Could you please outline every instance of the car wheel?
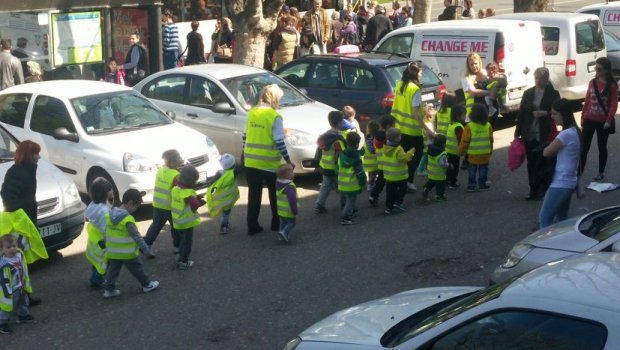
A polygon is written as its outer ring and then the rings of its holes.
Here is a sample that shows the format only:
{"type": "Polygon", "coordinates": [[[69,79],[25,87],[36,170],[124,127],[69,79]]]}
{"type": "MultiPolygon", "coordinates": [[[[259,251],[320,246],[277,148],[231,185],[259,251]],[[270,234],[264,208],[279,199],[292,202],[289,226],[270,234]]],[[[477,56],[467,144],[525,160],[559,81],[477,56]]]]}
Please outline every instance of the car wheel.
{"type": "Polygon", "coordinates": [[[88,178],[87,183],[87,187],[90,195],[90,191],[93,181],[99,177],[101,177],[105,179],[112,184],[112,187],[114,195],[114,205],[119,207],[120,203],[120,197],[119,192],[113,180],[109,174],[103,170],[99,169],[94,171],[93,171],[88,178]]]}

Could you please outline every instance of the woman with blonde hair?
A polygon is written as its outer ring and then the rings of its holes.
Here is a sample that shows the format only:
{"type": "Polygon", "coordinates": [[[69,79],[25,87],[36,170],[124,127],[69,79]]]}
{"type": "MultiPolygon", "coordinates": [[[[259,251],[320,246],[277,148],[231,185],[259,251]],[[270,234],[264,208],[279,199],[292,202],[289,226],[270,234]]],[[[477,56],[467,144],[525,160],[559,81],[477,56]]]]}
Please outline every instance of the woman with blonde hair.
{"type": "Polygon", "coordinates": [[[271,225],[272,230],[279,230],[279,218],[277,214],[276,187],[276,172],[281,163],[282,157],[287,164],[292,164],[284,141],[285,137],[282,118],[277,111],[283,92],[279,86],[272,84],[264,87],[262,91],[259,103],[249,111],[247,119],[246,130],[242,137],[244,162],[248,186],[248,206],[247,215],[248,235],[254,235],[264,230],[258,221],[261,206],[263,185],[267,186],[270,205],[272,214],[271,225]]]}
{"type": "Polygon", "coordinates": [[[28,61],[26,64],[28,71],[28,75],[25,79],[25,83],[38,82],[43,81],[42,77],[43,73],[41,67],[37,62],[33,61],[28,61]]]}
{"type": "MultiPolygon", "coordinates": [[[[488,80],[487,72],[483,67],[482,59],[478,53],[471,53],[467,56],[465,74],[461,81],[462,87],[466,102],[467,118],[468,118],[471,111],[471,107],[476,101],[477,98],[482,98],[486,96],[496,97],[492,96],[490,91],[481,88],[481,85],[488,80]]],[[[483,100],[479,102],[485,102],[483,100]]]]}

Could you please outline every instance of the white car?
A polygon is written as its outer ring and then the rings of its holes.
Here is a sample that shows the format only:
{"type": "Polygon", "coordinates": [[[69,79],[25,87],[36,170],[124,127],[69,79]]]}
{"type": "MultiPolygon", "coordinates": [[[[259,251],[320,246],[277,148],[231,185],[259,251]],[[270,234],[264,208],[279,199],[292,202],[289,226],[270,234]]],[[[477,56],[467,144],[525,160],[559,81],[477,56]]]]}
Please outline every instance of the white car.
{"type": "Polygon", "coordinates": [[[565,350],[620,349],[620,253],[599,253],[573,257],[547,264],[520,277],[485,289],[473,287],[447,287],[416,289],[351,307],[333,314],[311,326],[285,345],[284,350],[346,350],[395,349],[399,350],[518,349],[561,349],[565,350]]]}
{"type": "Polygon", "coordinates": [[[169,118],[158,108],[137,92],[129,88],[109,83],[80,80],[60,80],[19,85],[0,91],[0,123],[19,139],[29,139],[41,145],[41,156],[55,165],[70,176],[80,192],[87,193],[90,185],[95,178],[101,176],[113,182],[116,200],[128,189],[132,188],[143,192],[145,203],[151,203],[156,171],[162,162],[161,155],[167,149],[177,149],[185,160],[196,167],[200,175],[196,188],[202,193],[206,191],[207,177],[213,176],[220,168],[218,149],[209,138],[169,118]]]}
{"type": "Polygon", "coordinates": [[[292,161],[295,165],[296,174],[313,172],[319,163],[316,159],[316,141],[321,134],[329,129],[327,115],[333,108],[309,98],[287,82],[270,72],[258,68],[235,64],[204,64],[166,70],[149,76],[133,87],[167,113],[174,113],[176,120],[201,132],[210,137],[218,146],[220,152],[233,154],[239,163],[242,156],[242,135],[246,128],[248,111],[258,102],[263,86],[276,83],[284,92],[278,111],[282,117],[286,135],[285,142],[292,161]]]}
{"type": "MultiPolygon", "coordinates": [[[[37,219],[38,229],[45,245],[48,250],[57,250],[68,246],[82,231],[84,224],[84,216],[85,206],[81,199],[74,183],[56,167],[44,159],[40,159],[37,168],[37,189],[36,193],[37,209],[37,219]]],[[[5,174],[14,163],[14,157],[19,141],[12,136],[6,129],[0,126],[0,182],[4,181],[5,174]]],[[[2,202],[0,198],[0,208],[2,208],[2,202]]]]}

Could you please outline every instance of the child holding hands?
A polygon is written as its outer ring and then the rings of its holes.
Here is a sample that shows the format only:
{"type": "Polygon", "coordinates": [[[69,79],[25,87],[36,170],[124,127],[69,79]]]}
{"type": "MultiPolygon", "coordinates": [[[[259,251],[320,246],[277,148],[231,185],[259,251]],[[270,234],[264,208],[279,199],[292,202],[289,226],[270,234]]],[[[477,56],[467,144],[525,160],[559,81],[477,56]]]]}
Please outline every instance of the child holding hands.
{"type": "Polygon", "coordinates": [[[488,112],[486,106],[480,103],[474,103],[471,108],[470,117],[471,121],[465,128],[459,146],[459,152],[461,155],[466,154],[469,163],[468,170],[468,181],[467,192],[476,192],[476,179],[479,190],[488,190],[490,187],[486,184],[488,175],[488,167],[493,149],[493,130],[488,120],[488,112]]]}
{"type": "Polygon", "coordinates": [[[296,217],[298,213],[298,200],[296,186],[293,181],[294,175],[294,168],[289,164],[281,164],[276,173],[277,178],[276,183],[278,214],[280,218],[280,224],[279,233],[280,239],[286,243],[288,243],[290,234],[296,224],[296,217]]]}
{"type": "Polygon", "coordinates": [[[407,186],[408,170],[407,163],[413,158],[414,148],[410,149],[406,153],[400,145],[401,139],[401,133],[399,129],[395,128],[389,128],[386,133],[387,142],[383,147],[379,160],[383,168],[383,172],[386,183],[386,214],[391,214],[394,208],[404,212],[406,208],[404,205],[404,197],[407,191],[407,186]]]}

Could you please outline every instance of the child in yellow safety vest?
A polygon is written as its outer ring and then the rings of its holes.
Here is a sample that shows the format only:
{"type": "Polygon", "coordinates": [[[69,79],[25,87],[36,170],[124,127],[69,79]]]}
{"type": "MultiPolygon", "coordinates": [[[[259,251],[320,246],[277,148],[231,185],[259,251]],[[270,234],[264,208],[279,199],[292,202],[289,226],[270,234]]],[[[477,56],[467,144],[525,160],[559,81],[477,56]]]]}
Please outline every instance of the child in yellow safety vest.
{"type": "Polygon", "coordinates": [[[92,182],[89,193],[91,200],[85,211],[85,215],[87,223],[86,228],[88,236],[87,241],[87,245],[85,254],[87,259],[92,264],[90,282],[90,286],[96,288],[103,287],[104,278],[107,264],[105,258],[105,241],[106,223],[105,216],[111,209],[114,199],[113,185],[105,178],[99,177],[92,182]]]}
{"type": "Polygon", "coordinates": [[[456,189],[460,186],[457,181],[460,165],[460,158],[458,149],[460,141],[461,140],[464,128],[463,123],[465,122],[466,110],[465,106],[461,104],[457,104],[452,107],[450,113],[450,122],[447,129],[446,138],[446,152],[448,156],[448,161],[451,165],[447,170],[447,184],[449,189],[456,189]]]}
{"type": "Polygon", "coordinates": [[[379,197],[386,183],[381,162],[381,154],[384,146],[387,141],[386,136],[386,131],[391,128],[395,127],[396,119],[390,115],[385,115],[380,120],[381,129],[376,134],[373,143],[377,157],[378,172],[373,186],[370,192],[369,199],[370,206],[376,207],[379,202],[379,197]]]}
{"type": "Polygon", "coordinates": [[[491,62],[486,67],[487,74],[489,79],[487,80],[485,88],[492,93],[484,97],[484,100],[487,106],[490,120],[495,120],[499,115],[500,106],[499,99],[505,96],[507,92],[506,90],[507,82],[506,76],[500,73],[499,67],[497,63],[491,62]]]}
{"type": "Polygon", "coordinates": [[[353,224],[353,216],[357,210],[355,204],[357,196],[361,193],[362,189],[366,183],[366,175],[364,171],[361,156],[362,151],[358,150],[361,139],[358,133],[348,133],[346,137],[346,147],[344,151],[340,153],[338,160],[338,190],[341,194],[341,202],[342,212],[341,225],[349,225],[353,224]]]}
{"type": "Polygon", "coordinates": [[[404,212],[406,208],[404,204],[404,197],[407,191],[407,187],[408,169],[407,164],[413,157],[415,149],[413,148],[405,152],[400,144],[401,140],[401,133],[399,129],[395,128],[389,128],[386,133],[387,142],[383,147],[379,160],[382,165],[383,172],[386,184],[386,214],[391,214],[394,208],[404,212]]]}
{"type": "Polygon", "coordinates": [[[288,244],[291,232],[296,225],[296,217],[298,213],[298,200],[296,186],[293,181],[294,175],[294,168],[289,164],[281,164],[276,173],[277,178],[276,182],[276,186],[278,213],[280,220],[279,235],[281,240],[288,244]]]}
{"type": "Polygon", "coordinates": [[[467,192],[476,192],[476,182],[479,190],[487,190],[490,188],[487,184],[488,172],[488,167],[493,149],[493,129],[488,121],[488,112],[486,106],[481,103],[474,103],[471,108],[470,116],[471,122],[465,128],[459,146],[459,155],[467,154],[467,158],[469,162],[468,171],[468,181],[467,192]]]}
{"type": "Polygon", "coordinates": [[[424,199],[428,200],[429,193],[434,188],[436,188],[436,201],[443,201],[447,199],[445,195],[446,175],[446,171],[450,166],[445,148],[446,144],[446,136],[439,134],[434,136],[433,144],[428,146],[428,178],[427,182],[424,186],[422,195],[424,199]]]}
{"type": "MultiPolygon", "coordinates": [[[[428,146],[433,144],[433,138],[428,136],[427,133],[423,133],[423,141],[424,143],[423,154],[417,169],[417,174],[421,176],[427,176],[428,152],[428,146]]],[[[429,103],[425,107],[424,123],[429,130],[435,131],[435,121],[436,111],[433,105],[429,103]]]]}
{"type": "Polygon", "coordinates": [[[195,167],[186,164],[181,170],[176,184],[172,190],[172,196],[171,207],[173,226],[178,231],[180,239],[179,246],[179,252],[177,266],[180,269],[186,269],[192,267],[194,262],[188,259],[192,248],[193,235],[194,227],[201,225],[201,219],[197,212],[198,208],[207,203],[198,197],[193,187],[199,178],[199,174],[195,167]]]}
{"type": "Polygon", "coordinates": [[[206,194],[207,204],[209,215],[214,218],[221,215],[220,224],[220,234],[227,234],[230,230],[229,218],[232,210],[240,195],[236,180],[235,169],[235,159],[233,155],[227,153],[222,155],[220,161],[223,170],[218,172],[216,180],[209,187],[206,194]]]}
{"type": "Polygon", "coordinates": [[[328,115],[328,119],[331,129],[319,136],[317,144],[320,154],[320,160],[319,164],[322,174],[322,181],[320,186],[319,195],[315,204],[315,214],[326,213],[326,202],[331,190],[336,188],[337,184],[337,163],[339,154],[344,148],[344,138],[341,132],[344,116],[343,112],[339,111],[331,111],[328,115]]]}
{"type": "Polygon", "coordinates": [[[120,207],[114,207],[105,216],[105,255],[107,262],[107,266],[104,285],[104,292],[103,297],[107,299],[116,297],[121,294],[120,290],[116,289],[116,281],[123,265],[127,268],[134,277],[139,281],[143,292],[150,292],[158,288],[160,282],[150,280],[144,271],[144,267],[139,257],[141,251],[149,258],[155,257],[150,248],[143,239],[136,225],[135,219],[131,214],[135,212],[141,205],[143,201],[140,191],[133,189],[129,189],[123,194],[120,207]]]}
{"type": "Polygon", "coordinates": [[[16,323],[18,324],[31,322],[35,319],[30,314],[28,309],[29,299],[28,295],[32,292],[27,266],[23,252],[18,247],[17,237],[12,234],[7,234],[0,237],[0,246],[1,250],[0,255],[0,333],[6,334],[12,332],[9,324],[11,313],[16,312],[18,316],[16,323]]]}
{"type": "Polygon", "coordinates": [[[367,190],[371,192],[374,185],[379,172],[377,156],[376,150],[374,144],[374,139],[377,134],[381,128],[379,122],[375,120],[371,120],[367,125],[366,136],[363,148],[364,148],[364,152],[362,158],[364,170],[368,176],[367,190]]]}

